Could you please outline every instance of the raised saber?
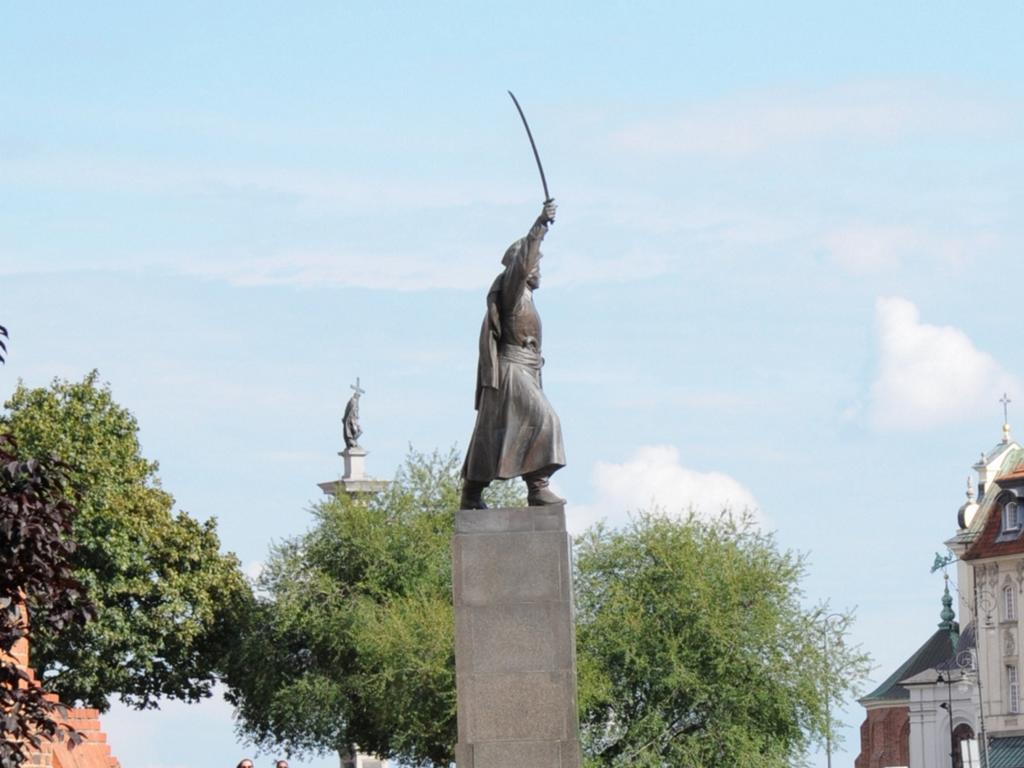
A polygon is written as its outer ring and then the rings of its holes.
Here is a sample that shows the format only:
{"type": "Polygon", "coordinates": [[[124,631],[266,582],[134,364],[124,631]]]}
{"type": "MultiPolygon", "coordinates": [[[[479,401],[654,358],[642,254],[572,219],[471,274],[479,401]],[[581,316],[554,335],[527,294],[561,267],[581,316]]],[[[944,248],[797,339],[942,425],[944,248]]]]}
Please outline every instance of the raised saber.
{"type": "Polygon", "coordinates": [[[509,90],[508,92],[516,107],[523,123],[531,145],[543,186],[545,197],[545,204],[552,202],[553,198],[550,196],[544,172],[537,148],[525,115],[515,95],[509,90]]]}

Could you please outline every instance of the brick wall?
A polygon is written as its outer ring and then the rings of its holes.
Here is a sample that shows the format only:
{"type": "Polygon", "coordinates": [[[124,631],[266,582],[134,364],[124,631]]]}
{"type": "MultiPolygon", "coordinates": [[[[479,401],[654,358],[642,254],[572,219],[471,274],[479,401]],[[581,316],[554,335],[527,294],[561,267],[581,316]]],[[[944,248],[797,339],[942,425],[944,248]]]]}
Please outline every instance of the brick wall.
{"type": "Polygon", "coordinates": [[[870,708],[860,729],[861,751],[854,763],[855,768],[888,768],[892,766],[909,766],[909,707],[905,706],[870,708]]]}
{"type": "Polygon", "coordinates": [[[112,754],[111,748],[107,743],[107,738],[101,727],[98,709],[73,708],[68,710],[67,723],[85,736],[85,741],[70,751],[64,743],[53,745],[53,758],[51,768],[120,768],[120,763],[112,754]]]}
{"type": "MultiPolygon", "coordinates": [[[[31,752],[27,764],[28,768],[120,768],[120,762],[112,755],[110,746],[106,742],[106,735],[101,728],[98,710],[85,708],[67,708],[63,721],[81,733],[85,740],[73,749],[68,749],[66,742],[51,743],[44,741],[38,751],[31,752]]],[[[11,656],[21,667],[28,669],[34,681],[35,677],[29,665],[29,645],[27,639],[18,642],[12,650],[11,656]]],[[[47,697],[53,701],[59,701],[58,697],[52,694],[47,697]]]]}

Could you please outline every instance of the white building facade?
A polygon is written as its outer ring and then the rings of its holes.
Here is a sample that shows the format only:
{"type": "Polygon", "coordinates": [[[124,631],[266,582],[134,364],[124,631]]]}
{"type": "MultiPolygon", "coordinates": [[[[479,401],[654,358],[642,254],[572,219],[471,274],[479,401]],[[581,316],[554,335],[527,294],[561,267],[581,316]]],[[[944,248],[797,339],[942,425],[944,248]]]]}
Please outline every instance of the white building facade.
{"type": "Polygon", "coordinates": [[[856,768],[1024,768],[1024,715],[1021,711],[1021,678],[1024,669],[1020,646],[1024,623],[1020,603],[1024,593],[1024,448],[1010,438],[1009,427],[1004,424],[1002,441],[982,456],[973,468],[977,478],[968,480],[968,498],[958,511],[956,534],[945,543],[956,560],[958,608],[964,633],[960,634],[954,619],[948,586],[938,631],[877,689],[860,700],[867,711],[856,768]]]}

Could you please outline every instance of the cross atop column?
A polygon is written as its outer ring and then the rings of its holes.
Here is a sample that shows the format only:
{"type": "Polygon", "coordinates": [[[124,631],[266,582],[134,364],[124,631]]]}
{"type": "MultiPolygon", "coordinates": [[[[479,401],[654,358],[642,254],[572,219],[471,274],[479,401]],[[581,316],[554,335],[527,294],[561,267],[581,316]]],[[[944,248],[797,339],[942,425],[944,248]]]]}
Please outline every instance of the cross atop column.
{"type": "Polygon", "coordinates": [[[365,390],[361,389],[360,384],[360,379],[358,376],[355,385],[350,385],[350,388],[358,395],[365,394],[365,390]]]}
{"type": "Polygon", "coordinates": [[[1012,401],[1005,392],[999,402],[1003,405],[1004,413],[1003,436],[1003,443],[1010,443],[1010,429],[1008,419],[1008,406],[1012,401]]]}

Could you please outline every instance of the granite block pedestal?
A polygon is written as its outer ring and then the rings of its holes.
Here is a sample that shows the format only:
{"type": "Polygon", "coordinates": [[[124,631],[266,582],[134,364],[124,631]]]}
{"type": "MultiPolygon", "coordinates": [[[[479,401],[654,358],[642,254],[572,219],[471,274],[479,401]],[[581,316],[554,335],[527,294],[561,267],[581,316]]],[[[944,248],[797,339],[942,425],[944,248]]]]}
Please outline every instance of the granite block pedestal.
{"type": "Polygon", "coordinates": [[[580,768],[578,729],[570,541],[565,528],[564,505],[545,507],[458,511],[453,546],[453,577],[456,635],[456,665],[459,740],[456,750],[457,768],[580,768]]]}

